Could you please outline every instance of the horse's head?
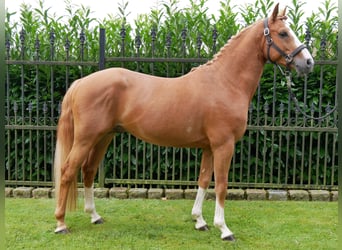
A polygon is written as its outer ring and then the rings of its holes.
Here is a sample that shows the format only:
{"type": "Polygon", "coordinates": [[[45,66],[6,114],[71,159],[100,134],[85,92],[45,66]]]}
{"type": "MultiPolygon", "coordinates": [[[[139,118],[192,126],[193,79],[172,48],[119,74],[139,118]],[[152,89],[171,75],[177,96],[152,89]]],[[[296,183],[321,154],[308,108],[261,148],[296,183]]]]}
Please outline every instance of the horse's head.
{"type": "Polygon", "coordinates": [[[264,20],[264,34],[266,42],[264,53],[267,59],[272,62],[285,66],[290,69],[296,69],[297,73],[302,74],[306,74],[312,71],[314,65],[314,61],[310,53],[305,46],[301,44],[299,40],[295,34],[286,23],[286,7],[283,11],[279,12],[279,4],[277,4],[274,9],[272,15],[264,20]]]}

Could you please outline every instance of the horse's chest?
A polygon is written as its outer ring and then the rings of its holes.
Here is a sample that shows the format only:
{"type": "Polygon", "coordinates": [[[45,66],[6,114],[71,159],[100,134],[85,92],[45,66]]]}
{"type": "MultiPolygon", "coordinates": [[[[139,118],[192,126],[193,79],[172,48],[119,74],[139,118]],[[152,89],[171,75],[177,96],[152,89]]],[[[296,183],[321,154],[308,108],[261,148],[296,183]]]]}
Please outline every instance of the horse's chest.
{"type": "Polygon", "coordinates": [[[223,131],[221,133],[229,136],[233,135],[236,141],[237,141],[244,135],[247,125],[248,114],[248,110],[247,105],[236,101],[234,102],[229,102],[222,104],[214,106],[211,111],[211,115],[209,115],[212,126],[217,126],[217,130],[223,131]]]}

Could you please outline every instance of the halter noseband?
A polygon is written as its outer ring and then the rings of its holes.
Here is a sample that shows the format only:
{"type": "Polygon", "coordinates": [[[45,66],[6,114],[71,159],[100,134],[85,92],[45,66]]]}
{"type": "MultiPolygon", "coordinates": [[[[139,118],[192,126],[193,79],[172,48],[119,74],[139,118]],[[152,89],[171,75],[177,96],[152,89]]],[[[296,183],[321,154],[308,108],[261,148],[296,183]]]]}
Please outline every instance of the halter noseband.
{"type": "Polygon", "coordinates": [[[267,49],[267,59],[274,64],[276,64],[277,63],[270,59],[270,50],[272,46],[281,56],[285,58],[286,64],[287,69],[289,69],[290,64],[293,62],[294,57],[298,54],[304,49],[306,48],[306,46],[302,44],[295,49],[292,53],[288,54],[287,54],[276,45],[271,37],[270,32],[270,30],[268,26],[268,18],[265,18],[264,21],[264,35],[266,39],[267,49]]]}

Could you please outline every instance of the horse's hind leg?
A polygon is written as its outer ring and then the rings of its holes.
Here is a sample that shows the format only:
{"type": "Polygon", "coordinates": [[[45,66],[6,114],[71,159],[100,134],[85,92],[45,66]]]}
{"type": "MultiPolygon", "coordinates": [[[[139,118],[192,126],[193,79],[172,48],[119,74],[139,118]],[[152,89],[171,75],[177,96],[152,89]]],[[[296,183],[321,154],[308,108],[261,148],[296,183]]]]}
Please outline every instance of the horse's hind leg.
{"type": "Polygon", "coordinates": [[[197,192],[196,198],[193,206],[192,213],[192,217],[196,222],[195,227],[196,229],[201,231],[205,231],[209,229],[206,222],[203,217],[202,214],[202,209],[204,198],[205,200],[206,191],[210,183],[212,177],[213,169],[213,157],[212,153],[210,149],[203,149],[201,163],[199,180],[198,181],[199,188],[197,192]]]}
{"type": "MultiPolygon", "coordinates": [[[[77,174],[79,169],[86,158],[91,147],[91,144],[80,146],[80,144],[74,144],[74,145],[61,169],[61,178],[59,190],[57,202],[56,206],[55,215],[57,222],[57,227],[54,233],[67,233],[68,231],[67,227],[65,223],[65,214],[67,205],[68,195],[69,192],[74,192],[73,190],[69,190],[73,184],[77,182],[77,174]]],[[[72,202],[75,204],[76,197],[72,195],[72,202]]]]}
{"type": "Polygon", "coordinates": [[[99,142],[89,154],[87,161],[83,164],[82,168],[84,185],[84,198],[85,200],[84,211],[91,215],[91,223],[96,224],[102,224],[103,220],[100,215],[96,212],[94,200],[93,182],[99,165],[107,149],[107,148],[113,137],[113,135],[109,135],[102,138],[99,142]]]}

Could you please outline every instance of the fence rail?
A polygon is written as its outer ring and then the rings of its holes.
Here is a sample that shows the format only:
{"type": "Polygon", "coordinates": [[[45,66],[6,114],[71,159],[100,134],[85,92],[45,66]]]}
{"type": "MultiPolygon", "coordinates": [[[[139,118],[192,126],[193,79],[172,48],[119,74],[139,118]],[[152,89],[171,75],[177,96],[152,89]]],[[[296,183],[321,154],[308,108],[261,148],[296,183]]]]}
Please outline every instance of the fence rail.
{"type": "MultiPolygon", "coordinates": [[[[154,44],[151,57],[140,56],[138,43],[136,47],[136,57],[126,57],[123,52],[119,57],[106,56],[106,35],[104,29],[100,29],[98,60],[84,60],[82,55],[80,61],[69,60],[69,47],[66,48],[64,61],[54,59],[54,43],[51,43],[51,57],[46,60],[39,58],[39,47],[35,47],[37,58],[25,60],[25,39],[20,48],[12,48],[20,51],[20,58],[10,58],[11,50],[9,42],[6,43],[7,52],[6,105],[6,173],[5,184],[11,186],[53,186],[53,161],[56,126],[60,109],[60,103],[63,95],[73,80],[93,71],[116,65],[125,67],[128,63],[137,70],[148,64],[149,74],[154,74],[155,65],[165,64],[163,75],[170,77],[185,74],[191,67],[206,62],[208,58],[195,57],[187,57],[183,48],[183,57],[172,57],[167,46],[167,57],[153,57],[154,44]],[[169,71],[169,65],[181,65],[177,73],[169,71]]],[[[249,120],[245,136],[237,144],[230,171],[229,182],[230,187],[249,188],[322,189],[333,190],[337,189],[337,111],[323,120],[316,121],[306,118],[298,112],[281,84],[282,78],[276,67],[267,64],[267,70],[273,80],[267,83],[262,79],[249,110],[249,120]],[[271,91],[273,97],[265,99],[263,95],[264,91],[271,91]]],[[[197,149],[162,147],[146,143],[124,132],[115,136],[101,165],[96,180],[96,186],[157,187],[186,188],[195,186],[199,173],[201,150],[197,149]]],[[[323,115],[328,112],[336,102],[336,60],[316,60],[316,75],[296,80],[296,92],[300,97],[304,110],[311,115],[323,115]],[[320,89],[318,97],[312,97],[310,91],[313,86],[320,89]],[[334,72],[334,83],[327,82],[326,77],[334,72]],[[329,83],[330,92],[322,87],[329,83]],[[308,97],[315,99],[310,104],[307,100],[308,97]]],[[[201,43],[197,41],[196,47],[201,49],[201,43]]],[[[121,50],[124,51],[125,44],[121,43],[121,50]]]]}

